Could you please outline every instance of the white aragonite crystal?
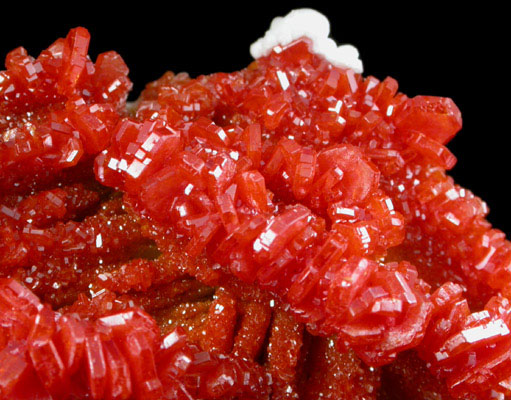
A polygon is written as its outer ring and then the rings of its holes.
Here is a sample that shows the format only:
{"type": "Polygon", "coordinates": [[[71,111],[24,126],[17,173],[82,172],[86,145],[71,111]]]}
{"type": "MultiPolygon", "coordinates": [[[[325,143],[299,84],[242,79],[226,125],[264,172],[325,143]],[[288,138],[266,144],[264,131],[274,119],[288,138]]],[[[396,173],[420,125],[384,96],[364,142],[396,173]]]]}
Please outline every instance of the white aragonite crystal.
{"type": "Polygon", "coordinates": [[[327,18],[322,14],[315,10],[307,8],[293,10],[284,17],[278,17],[274,18],[269,28],[266,32],[264,36],[253,43],[250,48],[251,55],[256,59],[267,55],[277,46],[284,46],[304,36],[309,38],[312,42],[312,51],[324,57],[334,65],[339,67],[350,68],[359,73],[363,73],[363,67],[362,62],[359,58],[359,52],[354,46],[346,44],[338,46],[334,40],[329,38],[330,30],[330,24],[327,18]]]}

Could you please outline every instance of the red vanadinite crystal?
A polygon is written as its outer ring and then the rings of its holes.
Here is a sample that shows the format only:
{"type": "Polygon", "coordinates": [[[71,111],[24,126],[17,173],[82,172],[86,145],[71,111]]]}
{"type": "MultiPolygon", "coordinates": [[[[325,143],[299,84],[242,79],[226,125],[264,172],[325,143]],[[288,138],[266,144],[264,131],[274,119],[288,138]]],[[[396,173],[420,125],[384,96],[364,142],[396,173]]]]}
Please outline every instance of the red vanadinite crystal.
{"type": "Polygon", "coordinates": [[[0,189],[7,190],[38,174],[41,181],[51,180],[53,175],[61,170],[75,165],[81,160],[102,150],[109,142],[109,132],[119,119],[119,112],[123,112],[127,94],[132,85],[127,77],[128,69],[119,55],[114,52],[102,53],[94,65],[87,55],[90,34],[83,28],[76,28],[64,39],[59,39],[36,59],[29,56],[23,48],[16,49],[7,55],[6,62],[7,71],[0,72],[0,95],[3,99],[0,105],[0,125],[2,132],[0,159],[0,189]]]}
{"type": "Polygon", "coordinates": [[[383,394],[392,386],[410,398],[433,398],[502,399],[511,394],[511,269],[511,244],[485,220],[487,205],[445,175],[457,160],[445,146],[461,127],[461,113],[450,99],[427,96],[405,97],[391,77],[381,81],[337,67],[310,51],[309,39],[300,39],[254,62],[246,70],[197,77],[169,73],[148,85],[130,113],[124,109],[130,85],[125,64],[115,52],[103,53],[94,65],[87,56],[88,32],[77,27],[34,60],[21,48],[10,53],[0,77],[0,189],[0,329],[0,398],[21,399],[206,399],[377,398],[381,373],[383,394]],[[416,388],[406,376],[408,371],[419,380],[416,388]]]}

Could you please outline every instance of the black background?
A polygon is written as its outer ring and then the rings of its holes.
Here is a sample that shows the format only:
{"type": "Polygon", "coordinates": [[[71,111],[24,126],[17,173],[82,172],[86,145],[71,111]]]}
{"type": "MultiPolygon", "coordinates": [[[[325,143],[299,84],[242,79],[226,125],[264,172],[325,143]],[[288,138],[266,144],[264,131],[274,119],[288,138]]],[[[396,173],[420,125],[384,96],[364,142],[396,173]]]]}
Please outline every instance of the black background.
{"type": "Polygon", "coordinates": [[[287,14],[292,8],[313,7],[327,15],[331,21],[332,35],[338,42],[354,44],[360,51],[366,74],[382,79],[389,75],[397,79],[400,84],[400,90],[410,96],[422,94],[452,97],[463,113],[464,128],[448,146],[458,158],[458,164],[451,173],[457,181],[484,199],[491,208],[489,219],[497,227],[511,235],[511,210],[508,192],[511,156],[509,145],[511,110],[509,102],[510,79],[507,62],[509,23],[506,19],[507,13],[490,3],[471,7],[428,2],[408,2],[405,6],[384,1],[377,7],[367,3],[354,4],[338,1],[323,5],[316,2],[271,3],[243,1],[235,4],[216,2],[205,5],[193,1],[159,3],[139,1],[135,4],[106,2],[102,4],[69,2],[63,8],[47,3],[37,10],[23,2],[16,10],[7,10],[3,5],[0,27],[0,57],[21,44],[35,57],[57,38],[65,36],[70,28],[80,25],[88,28],[92,36],[90,52],[93,59],[101,52],[113,49],[121,54],[130,68],[130,76],[135,84],[131,99],[135,99],[146,83],[157,78],[166,70],[187,71],[193,76],[220,71],[227,72],[242,68],[250,62],[249,45],[264,33],[273,17],[287,14]]]}

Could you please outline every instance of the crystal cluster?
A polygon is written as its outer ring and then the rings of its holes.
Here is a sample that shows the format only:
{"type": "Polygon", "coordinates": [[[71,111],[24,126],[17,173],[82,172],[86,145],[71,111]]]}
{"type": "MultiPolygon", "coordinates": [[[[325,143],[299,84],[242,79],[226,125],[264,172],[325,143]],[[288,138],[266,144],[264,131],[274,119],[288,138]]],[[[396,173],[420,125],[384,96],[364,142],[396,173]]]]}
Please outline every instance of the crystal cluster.
{"type": "Polygon", "coordinates": [[[77,28],[70,31],[67,37],[56,41],[36,59],[28,55],[25,49],[20,47],[10,52],[6,58],[6,71],[0,72],[0,128],[3,136],[0,142],[0,190],[8,190],[37,175],[40,181],[48,180],[57,172],[75,165],[84,158],[89,158],[106,147],[110,139],[109,132],[124,111],[127,94],[132,85],[127,77],[128,69],[120,56],[113,51],[100,54],[94,64],[87,55],[90,36],[85,28],[77,28]]]}
{"type": "Polygon", "coordinates": [[[486,221],[487,205],[445,174],[457,161],[446,145],[462,126],[460,112],[450,99],[428,96],[406,97],[391,77],[380,81],[334,65],[311,51],[311,42],[306,37],[276,48],[241,71],[192,78],[170,72],[147,86],[129,113],[124,108],[130,84],[125,65],[116,53],[103,53],[93,65],[87,55],[88,33],[79,27],[33,60],[20,48],[7,55],[7,71],[1,73],[0,140],[0,338],[0,398],[211,399],[376,398],[382,377],[382,394],[394,383],[409,398],[428,398],[503,399],[511,394],[510,243],[486,221]]]}
{"type": "Polygon", "coordinates": [[[128,399],[133,397],[139,399],[188,399],[192,398],[229,399],[238,396],[256,399],[268,398],[268,377],[258,364],[239,358],[232,358],[207,352],[188,342],[184,331],[179,327],[161,339],[156,321],[139,309],[130,309],[104,316],[93,321],[82,319],[75,313],[62,315],[41,304],[36,296],[14,280],[0,280],[1,337],[0,348],[0,394],[2,398],[21,399],[48,399],[74,396],[80,398],[103,399],[128,399]],[[85,376],[80,376],[79,372],[85,372],[85,376]]]}

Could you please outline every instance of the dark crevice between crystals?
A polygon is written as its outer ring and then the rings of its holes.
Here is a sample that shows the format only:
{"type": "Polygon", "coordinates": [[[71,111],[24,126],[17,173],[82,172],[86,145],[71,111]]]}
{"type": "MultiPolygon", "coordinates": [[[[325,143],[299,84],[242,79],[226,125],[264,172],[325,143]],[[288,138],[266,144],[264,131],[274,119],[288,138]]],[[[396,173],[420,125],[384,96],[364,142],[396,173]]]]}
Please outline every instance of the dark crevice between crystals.
{"type": "MultiPolygon", "coordinates": [[[[382,368],[382,385],[377,400],[414,400],[419,398],[427,400],[454,400],[449,394],[445,383],[433,376],[428,370],[425,362],[418,358],[417,354],[414,350],[410,350],[401,354],[394,363],[382,368]]],[[[477,400],[476,396],[471,395],[464,400],[477,400]]]]}

